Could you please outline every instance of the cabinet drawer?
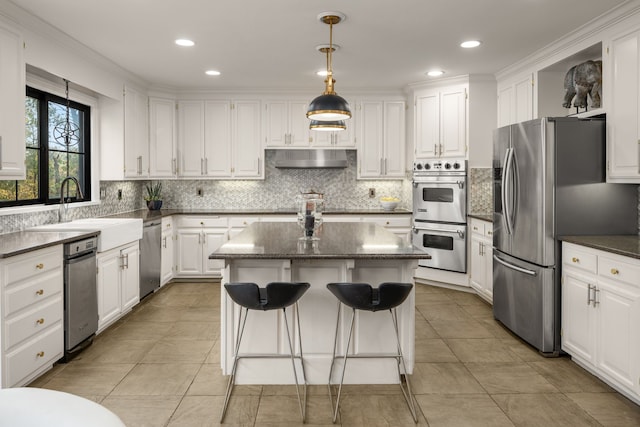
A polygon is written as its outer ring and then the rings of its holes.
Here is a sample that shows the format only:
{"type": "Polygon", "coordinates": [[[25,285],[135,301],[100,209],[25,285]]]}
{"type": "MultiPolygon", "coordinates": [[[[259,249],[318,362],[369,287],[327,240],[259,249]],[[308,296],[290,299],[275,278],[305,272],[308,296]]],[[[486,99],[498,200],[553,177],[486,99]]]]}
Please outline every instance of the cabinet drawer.
{"type": "Polygon", "coordinates": [[[58,295],[46,303],[38,305],[32,309],[11,319],[7,319],[4,324],[5,340],[5,351],[24,340],[44,330],[62,319],[63,307],[62,296],[58,295]]]}
{"type": "Polygon", "coordinates": [[[411,227],[411,215],[404,216],[406,215],[381,216],[373,215],[366,215],[361,218],[363,222],[372,222],[384,227],[411,227]]]}
{"type": "Polygon", "coordinates": [[[54,270],[62,267],[63,260],[61,246],[32,252],[14,257],[5,265],[4,278],[4,285],[8,286],[23,279],[54,270]]]}
{"type": "Polygon", "coordinates": [[[484,231],[484,236],[488,239],[492,241],[493,241],[493,223],[485,222],[484,231]]]}
{"type": "Polygon", "coordinates": [[[227,217],[211,216],[193,217],[187,216],[183,216],[179,218],[179,227],[227,227],[227,217]]]}
{"type": "Polygon", "coordinates": [[[163,217],[161,221],[161,226],[163,231],[165,230],[169,230],[173,229],[173,217],[169,216],[167,217],[163,217]]]}
{"type": "Polygon", "coordinates": [[[6,356],[5,386],[9,387],[14,386],[31,374],[46,365],[51,364],[62,356],[63,348],[63,333],[62,322],[58,325],[17,349],[6,356]]]}
{"type": "Polygon", "coordinates": [[[623,261],[616,258],[600,255],[598,258],[598,273],[600,277],[604,277],[615,280],[638,286],[640,286],[640,264],[636,264],[623,261]]]}
{"type": "Polygon", "coordinates": [[[475,218],[471,218],[470,221],[470,229],[471,233],[480,236],[484,236],[485,234],[485,226],[486,222],[475,218]]]}
{"type": "Polygon", "coordinates": [[[563,264],[578,268],[593,274],[596,274],[597,268],[597,254],[592,253],[579,248],[581,247],[568,243],[564,243],[563,246],[563,255],[562,253],[563,264]]]}
{"type": "MultiPolygon", "coordinates": [[[[258,222],[261,218],[258,216],[232,216],[228,219],[230,227],[245,227],[249,225],[254,222],[258,222]]],[[[270,216],[265,216],[263,221],[269,221],[270,216]]]]}
{"type": "Polygon", "coordinates": [[[52,271],[47,274],[40,275],[33,279],[12,287],[5,292],[4,305],[4,316],[7,317],[20,310],[30,305],[42,302],[50,296],[61,293],[63,288],[63,282],[62,269],[56,271],[52,271]]]}

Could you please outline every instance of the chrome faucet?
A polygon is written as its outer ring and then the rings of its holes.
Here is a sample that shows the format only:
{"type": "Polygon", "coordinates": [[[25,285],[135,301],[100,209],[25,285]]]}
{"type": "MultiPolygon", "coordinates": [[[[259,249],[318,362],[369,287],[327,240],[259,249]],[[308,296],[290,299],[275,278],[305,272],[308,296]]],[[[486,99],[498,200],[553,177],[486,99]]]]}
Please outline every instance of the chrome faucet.
{"type": "Polygon", "coordinates": [[[78,180],[72,176],[67,176],[62,182],[60,188],[60,197],[59,218],[59,222],[65,222],[69,221],[67,218],[68,204],[68,200],[65,204],[64,193],[64,187],[67,183],[67,196],[69,191],[69,187],[68,182],[71,181],[75,182],[76,189],[80,199],[84,199],[84,196],[79,184],[78,180]]]}

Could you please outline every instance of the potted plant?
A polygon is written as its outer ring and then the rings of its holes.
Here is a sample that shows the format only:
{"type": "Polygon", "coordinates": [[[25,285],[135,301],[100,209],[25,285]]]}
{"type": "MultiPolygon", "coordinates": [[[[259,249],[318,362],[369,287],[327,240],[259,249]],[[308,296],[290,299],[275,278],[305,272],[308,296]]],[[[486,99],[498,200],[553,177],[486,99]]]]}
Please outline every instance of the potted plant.
{"type": "Polygon", "coordinates": [[[150,183],[145,185],[146,191],[146,195],[144,198],[147,203],[148,210],[159,210],[162,205],[162,194],[161,196],[162,189],[162,185],[161,181],[156,183],[150,183]]]}

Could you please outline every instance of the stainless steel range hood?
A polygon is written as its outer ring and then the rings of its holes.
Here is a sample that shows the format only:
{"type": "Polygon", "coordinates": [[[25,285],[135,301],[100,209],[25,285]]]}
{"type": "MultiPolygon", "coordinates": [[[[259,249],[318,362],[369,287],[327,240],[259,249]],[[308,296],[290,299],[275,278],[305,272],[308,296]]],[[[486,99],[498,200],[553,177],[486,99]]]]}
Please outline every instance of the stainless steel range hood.
{"type": "Polygon", "coordinates": [[[275,168],[346,168],[348,165],[346,150],[324,149],[306,149],[296,150],[278,149],[275,154],[275,168]]]}

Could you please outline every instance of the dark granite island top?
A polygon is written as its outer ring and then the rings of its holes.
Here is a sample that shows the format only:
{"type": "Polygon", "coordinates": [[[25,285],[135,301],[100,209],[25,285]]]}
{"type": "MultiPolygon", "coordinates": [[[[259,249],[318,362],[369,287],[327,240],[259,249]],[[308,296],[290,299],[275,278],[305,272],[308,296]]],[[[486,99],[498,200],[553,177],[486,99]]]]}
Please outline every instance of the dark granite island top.
{"type": "Polygon", "coordinates": [[[299,240],[303,235],[303,229],[296,223],[260,222],[252,224],[209,256],[210,259],[345,259],[429,259],[429,255],[414,247],[384,228],[372,223],[323,223],[315,235],[320,239],[311,241],[299,240]]]}

